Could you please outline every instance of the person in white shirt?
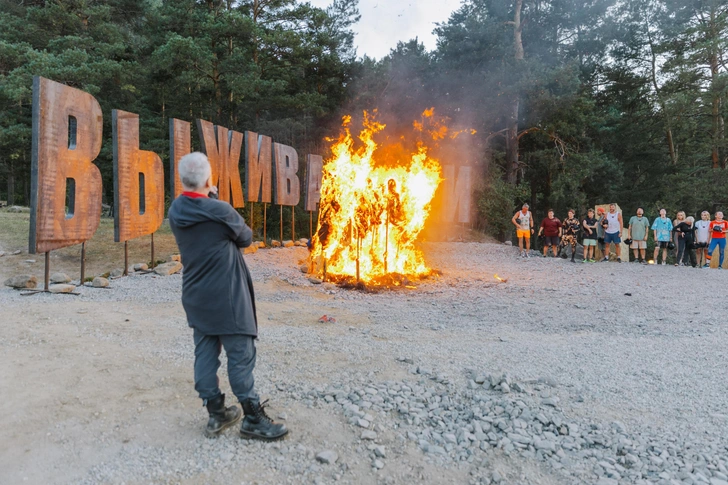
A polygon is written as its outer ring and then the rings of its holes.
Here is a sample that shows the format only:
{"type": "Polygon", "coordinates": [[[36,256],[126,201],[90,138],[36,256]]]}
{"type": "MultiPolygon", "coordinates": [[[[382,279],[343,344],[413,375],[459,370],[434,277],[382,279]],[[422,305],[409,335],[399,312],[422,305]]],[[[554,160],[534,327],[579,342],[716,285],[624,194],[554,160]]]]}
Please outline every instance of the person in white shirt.
{"type": "Polygon", "coordinates": [[[710,233],[709,229],[710,225],[710,213],[704,210],[701,214],[701,220],[696,222],[695,223],[695,236],[697,259],[697,267],[702,267],[706,268],[710,265],[707,264],[707,251],[710,233]]]}

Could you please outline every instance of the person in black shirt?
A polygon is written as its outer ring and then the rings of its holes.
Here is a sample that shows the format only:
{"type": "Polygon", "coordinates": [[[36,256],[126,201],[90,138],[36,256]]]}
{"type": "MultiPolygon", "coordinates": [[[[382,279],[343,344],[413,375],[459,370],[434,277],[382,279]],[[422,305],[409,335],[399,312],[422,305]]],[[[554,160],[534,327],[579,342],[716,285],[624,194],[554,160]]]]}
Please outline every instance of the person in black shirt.
{"type": "Polygon", "coordinates": [[[675,227],[674,231],[676,235],[678,244],[677,259],[675,266],[679,266],[681,264],[688,265],[688,257],[692,267],[696,267],[697,263],[694,245],[694,225],[693,227],[694,218],[691,216],[683,220],[675,227]]]}
{"type": "Polygon", "coordinates": [[[598,222],[594,215],[594,209],[589,209],[586,217],[582,222],[583,234],[584,257],[583,262],[596,262],[597,229],[598,222]]]}

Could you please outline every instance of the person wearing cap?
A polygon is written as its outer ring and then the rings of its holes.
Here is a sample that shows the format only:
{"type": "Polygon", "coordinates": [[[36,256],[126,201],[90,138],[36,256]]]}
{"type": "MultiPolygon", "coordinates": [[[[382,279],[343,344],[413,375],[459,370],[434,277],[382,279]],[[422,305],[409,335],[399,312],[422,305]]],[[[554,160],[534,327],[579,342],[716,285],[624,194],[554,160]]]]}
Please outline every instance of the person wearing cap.
{"type": "Polygon", "coordinates": [[[587,213],[587,217],[582,222],[583,234],[584,257],[583,262],[595,262],[596,255],[597,231],[598,222],[594,216],[594,210],[590,208],[587,213]]]}
{"type": "Polygon", "coordinates": [[[628,229],[631,242],[630,247],[633,249],[634,261],[632,262],[646,264],[646,253],[647,241],[649,233],[649,222],[648,218],[644,217],[644,211],[642,208],[638,208],[635,216],[630,217],[628,229]]]}
{"type": "Polygon", "coordinates": [[[660,249],[662,249],[662,265],[666,264],[668,246],[670,242],[671,233],[673,229],[672,221],[666,217],[666,211],[664,208],[659,210],[660,217],[656,218],[653,223],[652,226],[655,242],[654,259],[655,264],[657,264],[660,249]]]}
{"type": "Polygon", "coordinates": [[[538,235],[544,234],[543,254],[546,258],[548,255],[548,248],[552,247],[553,257],[557,257],[558,253],[559,243],[562,232],[562,224],[560,220],[554,216],[554,213],[553,209],[549,209],[546,218],[543,219],[540,225],[538,235]]]}
{"type": "Polygon", "coordinates": [[[605,248],[604,257],[602,261],[605,262],[609,260],[609,254],[611,245],[614,244],[615,250],[617,257],[617,262],[621,262],[621,238],[623,226],[622,214],[616,210],[616,204],[612,203],[609,206],[609,211],[605,217],[606,222],[604,239],[605,241],[605,248]]]}
{"type": "Polygon", "coordinates": [[[529,257],[531,235],[533,232],[533,218],[527,203],[524,203],[521,210],[514,215],[511,222],[516,226],[517,236],[519,243],[521,257],[529,257]],[[525,251],[524,248],[524,243],[525,245],[525,251]]]}

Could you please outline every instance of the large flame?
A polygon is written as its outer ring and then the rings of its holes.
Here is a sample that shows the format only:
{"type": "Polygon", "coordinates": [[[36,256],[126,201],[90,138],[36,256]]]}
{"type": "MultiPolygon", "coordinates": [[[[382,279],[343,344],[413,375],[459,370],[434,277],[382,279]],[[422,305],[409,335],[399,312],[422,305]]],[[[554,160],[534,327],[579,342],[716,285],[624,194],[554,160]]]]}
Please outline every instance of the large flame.
{"type": "MultiPolygon", "coordinates": [[[[393,281],[385,276],[396,274],[412,277],[422,277],[431,273],[420,250],[415,247],[415,241],[422,230],[430,212],[430,204],[441,181],[441,169],[438,161],[428,156],[428,147],[420,140],[411,154],[399,147],[381,147],[374,141],[374,135],[385,129],[385,125],[377,122],[365,112],[363,128],[358,137],[362,144],[356,146],[350,131],[351,116],[344,117],[343,133],[331,146],[332,157],[325,162],[322,180],[319,225],[313,244],[312,260],[319,262],[317,270],[334,281],[360,281],[370,285],[393,281]]],[[[414,129],[434,137],[448,132],[446,127],[438,126],[436,130],[424,132],[422,122],[414,122],[414,129]]],[[[422,117],[432,117],[432,110],[427,110],[422,117]]]]}

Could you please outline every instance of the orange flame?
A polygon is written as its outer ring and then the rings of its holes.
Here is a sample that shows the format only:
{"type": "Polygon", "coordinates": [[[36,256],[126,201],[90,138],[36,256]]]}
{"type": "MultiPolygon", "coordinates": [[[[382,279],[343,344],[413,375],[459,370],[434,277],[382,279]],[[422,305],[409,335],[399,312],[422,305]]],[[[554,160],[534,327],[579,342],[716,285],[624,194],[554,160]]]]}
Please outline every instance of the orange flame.
{"type": "MultiPolygon", "coordinates": [[[[385,129],[385,125],[377,122],[365,112],[363,128],[358,137],[363,146],[356,148],[349,128],[351,116],[343,118],[343,133],[331,146],[332,157],[325,161],[322,180],[319,223],[313,243],[312,261],[320,261],[317,271],[325,273],[327,279],[338,281],[357,280],[369,284],[378,284],[386,282],[384,277],[393,274],[422,277],[431,273],[415,243],[429,215],[431,201],[441,180],[441,169],[438,161],[428,156],[428,147],[418,142],[415,153],[408,153],[396,148],[378,146],[373,136],[385,129]]],[[[432,111],[428,110],[422,116],[432,116],[432,111]]],[[[408,284],[406,278],[399,283],[408,284]]]]}

